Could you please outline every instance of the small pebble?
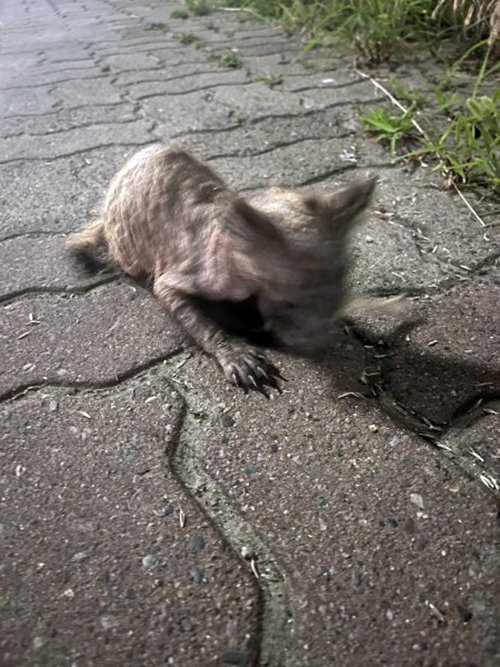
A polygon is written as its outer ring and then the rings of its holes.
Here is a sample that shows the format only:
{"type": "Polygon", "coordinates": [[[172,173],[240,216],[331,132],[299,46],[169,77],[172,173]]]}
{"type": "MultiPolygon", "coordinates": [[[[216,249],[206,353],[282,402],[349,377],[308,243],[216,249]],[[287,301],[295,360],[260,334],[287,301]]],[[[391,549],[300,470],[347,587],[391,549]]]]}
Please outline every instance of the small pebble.
{"type": "Polygon", "coordinates": [[[246,464],[244,470],[246,474],[251,475],[255,474],[258,472],[259,468],[258,464],[252,463],[248,463],[250,464],[246,464]]]}
{"type": "Polygon", "coordinates": [[[193,567],[190,571],[190,575],[194,582],[198,584],[202,583],[203,579],[203,574],[201,570],[197,567],[193,567]]]}
{"type": "Polygon", "coordinates": [[[425,508],[424,507],[424,502],[422,497],[420,494],[412,493],[411,495],[410,493],[410,498],[411,502],[421,509],[425,508]]]}
{"type": "Polygon", "coordinates": [[[253,557],[254,555],[252,550],[246,546],[243,546],[241,549],[241,556],[246,559],[249,559],[253,557]]]}
{"type": "Polygon", "coordinates": [[[204,538],[200,535],[196,535],[192,537],[191,545],[193,550],[196,551],[201,551],[205,546],[205,542],[204,538]]]}
{"type": "Polygon", "coordinates": [[[174,512],[174,506],[170,504],[168,505],[166,505],[163,511],[163,515],[164,517],[171,516],[174,512]]]}
{"type": "Polygon", "coordinates": [[[37,650],[44,646],[45,642],[45,641],[42,637],[36,636],[35,636],[33,640],[33,646],[34,650],[37,650]]]}
{"type": "Polygon", "coordinates": [[[234,426],[235,422],[233,418],[229,415],[223,415],[222,420],[222,422],[223,426],[227,427],[231,427],[234,426]]]}
{"type": "Polygon", "coordinates": [[[149,569],[153,567],[157,563],[156,558],[152,555],[146,555],[142,560],[142,565],[145,569],[149,569]]]}
{"type": "Polygon", "coordinates": [[[104,615],[100,617],[100,623],[103,629],[107,630],[118,626],[119,622],[117,618],[113,616],[109,615],[104,615]]]}
{"type": "Polygon", "coordinates": [[[183,617],[180,622],[182,628],[184,632],[190,632],[194,629],[194,625],[190,618],[186,617],[183,617]]]}
{"type": "Polygon", "coordinates": [[[74,562],[80,562],[87,558],[87,553],[84,551],[76,553],[75,553],[71,559],[74,562]]]}
{"type": "Polygon", "coordinates": [[[58,407],[58,402],[55,400],[51,400],[49,403],[49,411],[52,412],[56,411],[58,407]]]}
{"type": "Polygon", "coordinates": [[[359,586],[362,582],[363,577],[361,572],[355,569],[352,573],[351,580],[353,585],[355,586],[359,586]]]}

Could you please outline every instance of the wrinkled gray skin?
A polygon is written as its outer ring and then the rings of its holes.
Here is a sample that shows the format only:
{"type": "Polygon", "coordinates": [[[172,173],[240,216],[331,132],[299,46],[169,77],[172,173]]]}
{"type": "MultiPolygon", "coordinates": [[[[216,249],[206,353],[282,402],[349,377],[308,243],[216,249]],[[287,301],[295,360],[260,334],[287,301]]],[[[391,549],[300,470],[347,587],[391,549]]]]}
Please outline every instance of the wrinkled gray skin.
{"type": "Polygon", "coordinates": [[[98,270],[109,264],[134,277],[147,277],[152,281],[154,293],[194,340],[218,361],[227,379],[235,385],[265,391],[266,386],[277,387],[278,370],[259,349],[252,347],[248,341],[228,332],[210,316],[210,303],[215,311],[218,303],[240,303],[250,299],[261,320],[261,328],[272,333],[281,344],[290,348],[309,350],[323,343],[328,325],[346,299],[344,277],[348,262],[347,243],[349,233],[370,201],[376,179],[358,180],[335,194],[306,194],[274,187],[248,199],[229,189],[213,171],[177,147],[151,146],[134,155],[112,181],[99,218],[69,240],[70,251],[90,270],[98,270]]]}

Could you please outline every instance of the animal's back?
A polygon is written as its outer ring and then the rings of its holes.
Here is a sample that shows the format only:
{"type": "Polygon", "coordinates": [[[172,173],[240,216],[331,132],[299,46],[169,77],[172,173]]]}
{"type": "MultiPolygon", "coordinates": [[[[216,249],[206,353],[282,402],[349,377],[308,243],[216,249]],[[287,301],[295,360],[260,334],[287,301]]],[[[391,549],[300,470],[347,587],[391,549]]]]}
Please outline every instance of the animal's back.
{"type": "Polygon", "coordinates": [[[106,197],[102,216],[111,258],[122,270],[131,275],[151,274],[155,272],[160,254],[162,263],[170,256],[178,262],[179,249],[188,247],[192,236],[197,233],[195,214],[197,202],[205,204],[210,201],[210,195],[223,187],[223,182],[210,170],[181,149],[156,145],[145,148],[133,156],[112,180],[106,197]]]}

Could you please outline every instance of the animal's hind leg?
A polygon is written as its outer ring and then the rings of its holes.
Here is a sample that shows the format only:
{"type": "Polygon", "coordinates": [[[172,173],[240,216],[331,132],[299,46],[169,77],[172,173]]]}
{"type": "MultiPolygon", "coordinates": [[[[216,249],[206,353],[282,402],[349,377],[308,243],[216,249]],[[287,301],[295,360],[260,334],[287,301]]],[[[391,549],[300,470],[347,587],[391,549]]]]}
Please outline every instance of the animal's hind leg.
{"type": "Polygon", "coordinates": [[[233,336],[227,332],[205,314],[188,295],[170,286],[166,276],[162,276],[154,283],[154,292],[171,314],[200,347],[215,358],[221,367],[227,380],[234,385],[249,389],[256,389],[266,394],[265,386],[279,388],[278,379],[282,377],[277,367],[267,360],[266,356],[243,340],[233,336]]]}

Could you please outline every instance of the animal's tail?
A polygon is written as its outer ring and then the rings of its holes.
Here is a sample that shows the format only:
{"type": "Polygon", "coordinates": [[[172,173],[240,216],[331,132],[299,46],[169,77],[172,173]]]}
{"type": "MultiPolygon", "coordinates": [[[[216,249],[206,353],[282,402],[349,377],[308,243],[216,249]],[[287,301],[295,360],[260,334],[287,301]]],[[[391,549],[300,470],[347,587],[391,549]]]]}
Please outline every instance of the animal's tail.
{"type": "Polygon", "coordinates": [[[104,230],[104,222],[98,219],[77,233],[71,236],[67,242],[67,248],[69,253],[80,267],[86,273],[91,274],[113,270],[113,266],[109,257],[108,249],[108,245],[104,230]]]}

